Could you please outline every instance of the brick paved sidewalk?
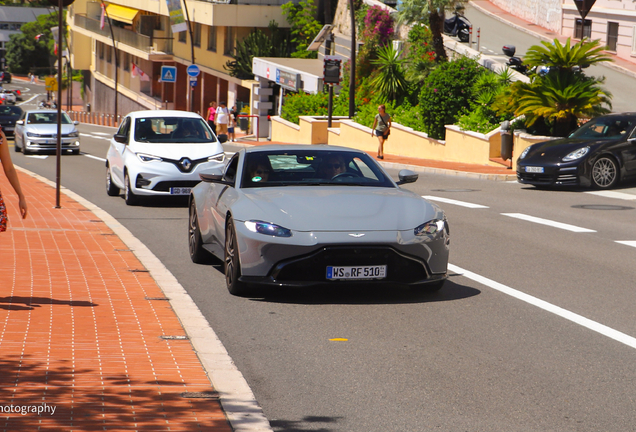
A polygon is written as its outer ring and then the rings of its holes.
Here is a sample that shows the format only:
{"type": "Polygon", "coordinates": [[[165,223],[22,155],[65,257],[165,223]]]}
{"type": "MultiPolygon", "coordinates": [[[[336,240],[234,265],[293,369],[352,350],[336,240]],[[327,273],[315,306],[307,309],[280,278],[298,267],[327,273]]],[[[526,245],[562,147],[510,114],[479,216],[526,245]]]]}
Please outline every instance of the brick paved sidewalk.
{"type": "Polygon", "coordinates": [[[165,340],[164,336],[185,337],[184,329],[158,285],[117,235],[91,211],[62,194],[61,209],[55,209],[55,188],[19,172],[21,184],[28,201],[29,213],[27,220],[20,220],[17,209],[17,199],[4,175],[0,175],[0,187],[9,210],[9,231],[0,234],[0,431],[35,430],[76,431],[108,430],[189,431],[228,431],[232,430],[205,372],[189,340],[165,340]],[[39,408],[48,410],[41,413],[6,412],[13,410],[33,410],[39,408]]]}

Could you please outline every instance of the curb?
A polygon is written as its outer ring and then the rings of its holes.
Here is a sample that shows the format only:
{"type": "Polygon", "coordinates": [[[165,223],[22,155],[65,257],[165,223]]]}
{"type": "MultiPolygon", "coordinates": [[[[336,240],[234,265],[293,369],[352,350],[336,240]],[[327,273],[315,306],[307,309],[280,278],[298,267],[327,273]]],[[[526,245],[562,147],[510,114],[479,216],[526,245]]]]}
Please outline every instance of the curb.
{"type": "MultiPolygon", "coordinates": [[[[274,432],[270,425],[247,382],[232,360],[224,346],[195,303],[178,281],[153,253],[125,227],[107,212],[65,187],[61,187],[61,192],[94,213],[96,217],[103,221],[133,252],[169,300],[171,306],[189,337],[195,352],[212,385],[219,395],[219,401],[234,432],[274,432]]],[[[16,169],[55,189],[55,183],[37,174],[16,165],[16,169]]]]}

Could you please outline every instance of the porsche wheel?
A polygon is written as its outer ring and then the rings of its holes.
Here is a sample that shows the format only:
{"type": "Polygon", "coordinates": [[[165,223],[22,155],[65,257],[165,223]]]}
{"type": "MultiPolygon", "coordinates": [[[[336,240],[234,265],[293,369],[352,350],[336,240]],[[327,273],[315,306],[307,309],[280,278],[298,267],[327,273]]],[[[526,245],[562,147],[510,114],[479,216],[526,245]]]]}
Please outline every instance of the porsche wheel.
{"type": "Polygon", "coordinates": [[[236,233],[233,221],[231,218],[227,221],[225,241],[225,257],[224,261],[226,285],[229,292],[233,295],[239,296],[247,294],[247,286],[238,280],[241,274],[238,252],[238,246],[236,233]]]}
{"type": "Polygon", "coordinates": [[[120,190],[112,181],[111,173],[110,168],[108,165],[106,168],[106,187],[107,195],[110,196],[118,196],[120,192],[120,190]]]}
{"type": "Polygon", "coordinates": [[[613,158],[607,156],[603,156],[596,160],[592,168],[592,181],[594,186],[599,189],[608,189],[614,186],[619,181],[619,170],[617,164],[613,158]]]}
{"type": "Polygon", "coordinates": [[[130,179],[128,174],[126,171],[125,178],[125,188],[124,193],[125,197],[125,201],[127,205],[136,205],[140,199],[132,192],[130,184],[130,179]]]}
{"type": "Polygon", "coordinates": [[[202,243],[202,239],[198,223],[198,217],[194,200],[190,203],[189,216],[189,228],[188,237],[190,257],[193,263],[203,264],[209,262],[210,255],[208,251],[203,248],[202,243]]]}

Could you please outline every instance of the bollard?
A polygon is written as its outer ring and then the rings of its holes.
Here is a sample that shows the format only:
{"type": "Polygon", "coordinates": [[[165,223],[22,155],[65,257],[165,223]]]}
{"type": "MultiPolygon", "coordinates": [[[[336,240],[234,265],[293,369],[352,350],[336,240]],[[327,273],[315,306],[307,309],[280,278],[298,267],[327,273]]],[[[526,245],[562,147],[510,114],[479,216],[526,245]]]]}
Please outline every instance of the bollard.
{"type": "Polygon", "coordinates": [[[468,43],[470,48],[472,48],[473,42],[473,37],[472,39],[473,31],[473,27],[471,24],[469,27],[469,39],[468,43]]]}
{"type": "Polygon", "coordinates": [[[478,27],[477,32],[477,51],[480,52],[480,27],[478,27]]]}

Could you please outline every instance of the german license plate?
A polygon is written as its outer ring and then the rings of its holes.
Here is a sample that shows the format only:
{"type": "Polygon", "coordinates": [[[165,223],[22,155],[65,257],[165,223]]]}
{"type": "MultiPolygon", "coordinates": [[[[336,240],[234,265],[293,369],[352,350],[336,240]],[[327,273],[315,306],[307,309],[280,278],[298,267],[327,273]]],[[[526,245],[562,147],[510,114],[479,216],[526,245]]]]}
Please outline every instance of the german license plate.
{"type": "Polygon", "coordinates": [[[326,277],[329,280],[345,280],[368,279],[381,279],[386,278],[387,265],[380,265],[378,266],[349,266],[345,267],[335,266],[328,266],[326,277]]]}
{"type": "Polygon", "coordinates": [[[191,191],[191,188],[187,187],[171,187],[170,190],[170,194],[175,195],[189,195],[191,191]]]}
{"type": "Polygon", "coordinates": [[[543,173],[544,171],[544,167],[538,167],[526,166],[525,169],[526,172],[531,173],[543,173]]]}

